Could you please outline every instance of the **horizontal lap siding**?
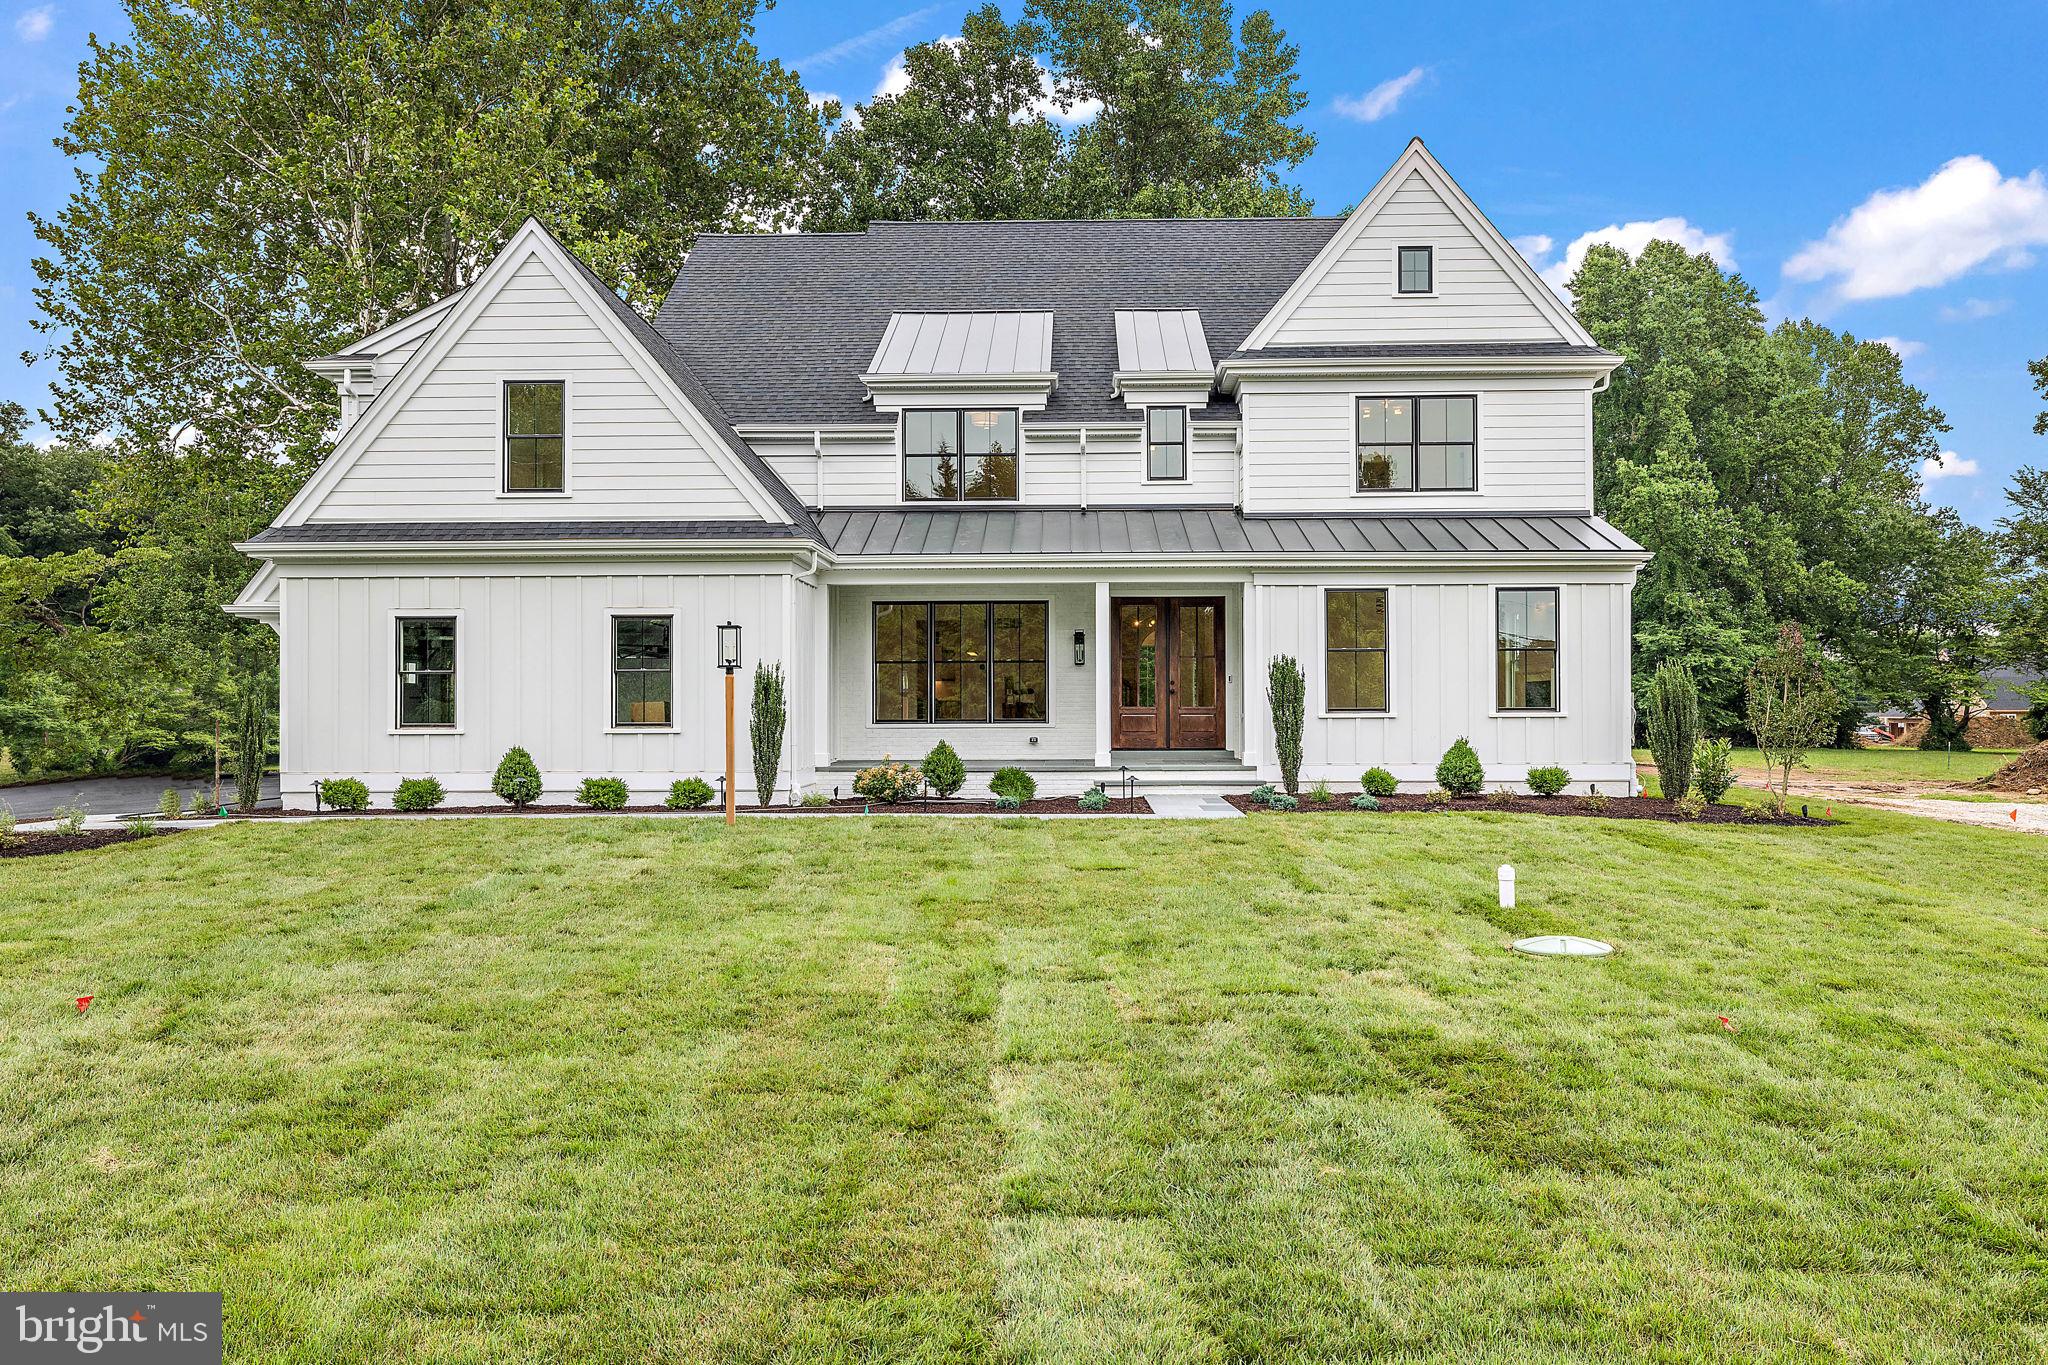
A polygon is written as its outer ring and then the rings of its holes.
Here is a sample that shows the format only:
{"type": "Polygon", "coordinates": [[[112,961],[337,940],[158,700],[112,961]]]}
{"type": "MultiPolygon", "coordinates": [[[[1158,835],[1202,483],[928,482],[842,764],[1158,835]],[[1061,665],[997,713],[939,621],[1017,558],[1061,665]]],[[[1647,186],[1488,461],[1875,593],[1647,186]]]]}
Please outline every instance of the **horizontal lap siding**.
{"type": "Polygon", "coordinates": [[[730,478],[543,264],[529,259],[484,310],[325,498],[312,516],[321,521],[608,518],[752,518],[757,515],[730,478]],[[512,499],[501,498],[500,406],[502,382],[527,377],[569,380],[568,498],[512,499]]]}
{"type": "Polygon", "coordinates": [[[1469,379],[1451,376],[1417,380],[1326,381],[1247,380],[1241,393],[1252,493],[1247,510],[1266,513],[1384,511],[1418,515],[1433,511],[1462,514],[1532,510],[1585,512],[1591,503],[1590,382],[1578,379],[1516,378],[1469,379]],[[1477,394],[1479,494],[1361,494],[1355,491],[1355,397],[1373,394],[1477,394]]]}
{"type": "Polygon", "coordinates": [[[1269,339],[1272,346],[1395,342],[1550,341],[1565,340],[1488,248],[1464,226],[1420,174],[1410,176],[1269,339]],[[1400,245],[1433,246],[1436,297],[1406,299],[1395,294],[1394,255],[1400,245]]]}
{"type": "MultiPolygon", "coordinates": [[[[397,575],[295,574],[286,583],[284,630],[286,790],[305,790],[316,777],[359,776],[381,791],[391,776],[436,776],[452,791],[483,791],[507,747],[526,746],[555,787],[570,791],[582,775],[620,775],[638,790],[664,790],[675,777],[723,772],[723,677],[715,667],[715,626],[729,619],[742,625],[746,667],[739,679],[741,768],[748,770],[745,730],[753,664],[778,660],[783,652],[784,576],[749,572],[594,572],[580,566],[540,566],[397,575]],[[678,609],[675,733],[606,734],[610,724],[610,608],[678,609]],[[394,733],[393,610],[417,607],[459,612],[459,733],[394,733]]],[[[791,667],[792,744],[809,742],[809,720],[798,713],[805,674],[791,667]]],[[[785,750],[807,762],[808,748],[785,750]]]]}
{"type": "Polygon", "coordinates": [[[1630,586],[1626,577],[1569,581],[1560,576],[1505,571],[1491,576],[1329,575],[1318,582],[1258,587],[1269,654],[1290,654],[1301,661],[1308,683],[1308,715],[1304,736],[1304,773],[1352,784],[1367,766],[1387,766],[1405,781],[1429,785],[1444,750],[1461,735],[1472,740],[1493,782],[1520,781],[1529,767],[1555,764],[1571,768],[1579,779],[1620,783],[1631,770],[1628,605],[1630,586]],[[1493,590],[1499,586],[1562,586],[1564,619],[1560,656],[1564,715],[1493,717],[1494,683],[1493,590]],[[1325,714],[1324,592],[1332,586],[1388,586],[1391,620],[1389,666],[1392,715],[1364,717],[1325,714]]]}

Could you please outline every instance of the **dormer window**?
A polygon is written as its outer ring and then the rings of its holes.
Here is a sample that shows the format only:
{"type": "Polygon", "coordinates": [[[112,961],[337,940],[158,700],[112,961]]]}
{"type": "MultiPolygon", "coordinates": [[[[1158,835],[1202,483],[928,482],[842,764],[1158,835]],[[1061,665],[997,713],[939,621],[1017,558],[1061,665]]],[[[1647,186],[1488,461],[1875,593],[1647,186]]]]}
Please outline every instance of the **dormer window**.
{"type": "Polygon", "coordinates": [[[1183,407],[1147,407],[1147,459],[1146,476],[1149,481],[1184,481],[1187,477],[1186,449],[1187,441],[1187,409],[1183,407]]]}
{"type": "Polygon", "coordinates": [[[1434,292],[1433,260],[1433,248],[1429,246],[1402,246],[1397,249],[1398,292],[1402,294],[1430,294],[1434,292]]]}
{"type": "Polygon", "coordinates": [[[903,500],[908,501],[947,500],[1015,500],[1019,494],[1019,415],[1016,409],[909,410],[904,413],[903,500]]]}
{"type": "Polygon", "coordinates": [[[560,493],[565,491],[564,472],[565,430],[565,383],[559,380],[545,381],[523,380],[504,384],[504,490],[508,493],[560,493]]]}

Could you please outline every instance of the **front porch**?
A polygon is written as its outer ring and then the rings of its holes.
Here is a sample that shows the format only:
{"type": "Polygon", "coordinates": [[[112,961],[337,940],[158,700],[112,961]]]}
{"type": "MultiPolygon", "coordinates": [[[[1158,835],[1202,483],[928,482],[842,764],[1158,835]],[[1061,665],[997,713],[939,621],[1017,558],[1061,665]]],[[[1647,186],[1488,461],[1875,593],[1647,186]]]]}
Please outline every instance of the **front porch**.
{"type": "Polygon", "coordinates": [[[1145,579],[925,570],[912,581],[887,575],[824,576],[824,643],[811,660],[825,711],[814,766],[819,787],[849,786],[855,772],[888,759],[915,763],[942,739],[960,753],[973,791],[999,766],[1022,766],[1048,795],[1070,794],[1133,776],[1148,790],[1244,788],[1257,782],[1257,758],[1246,751],[1247,678],[1257,678],[1243,629],[1246,579],[1165,575],[1145,579]]]}

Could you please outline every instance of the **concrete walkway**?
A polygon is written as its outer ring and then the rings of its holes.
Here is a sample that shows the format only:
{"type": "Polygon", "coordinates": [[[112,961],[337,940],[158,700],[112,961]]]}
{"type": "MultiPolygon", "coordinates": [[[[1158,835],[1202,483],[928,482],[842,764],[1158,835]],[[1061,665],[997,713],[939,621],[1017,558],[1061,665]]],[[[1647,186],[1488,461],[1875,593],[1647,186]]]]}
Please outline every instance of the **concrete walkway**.
{"type": "Polygon", "coordinates": [[[1176,819],[1221,819],[1242,818],[1244,814],[1218,795],[1207,793],[1148,793],[1147,797],[1153,809],[1154,817],[1176,819]]]}

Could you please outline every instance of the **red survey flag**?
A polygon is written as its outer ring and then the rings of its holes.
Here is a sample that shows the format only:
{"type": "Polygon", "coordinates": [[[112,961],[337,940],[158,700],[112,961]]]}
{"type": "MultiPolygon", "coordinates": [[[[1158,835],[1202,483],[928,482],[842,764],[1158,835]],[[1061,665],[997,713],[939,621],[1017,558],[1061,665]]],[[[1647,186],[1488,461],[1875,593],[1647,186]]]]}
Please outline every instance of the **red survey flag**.
{"type": "Polygon", "coordinates": [[[1733,1034],[1738,1031],[1737,1026],[1730,1017],[1723,1015],[1717,1015],[1717,1018],[1722,1027],[1733,1034]]]}
{"type": "Polygon", "coordinates": [[[85,1013],[95,997],[91,995],[84,995],[76,998],[77,1011],[81,1014],[85,1013]]]}

